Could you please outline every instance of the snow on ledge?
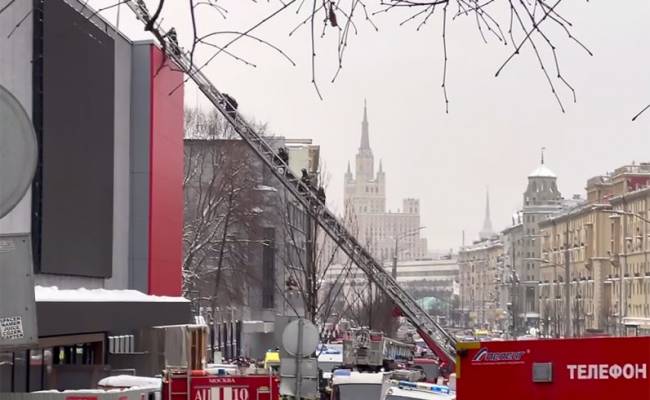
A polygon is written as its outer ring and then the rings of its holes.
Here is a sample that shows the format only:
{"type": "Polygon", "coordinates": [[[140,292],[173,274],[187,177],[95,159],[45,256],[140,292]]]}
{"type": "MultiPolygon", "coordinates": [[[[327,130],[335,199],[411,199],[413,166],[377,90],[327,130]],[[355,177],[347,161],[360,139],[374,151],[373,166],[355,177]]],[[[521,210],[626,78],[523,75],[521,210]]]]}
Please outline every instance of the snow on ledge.
{"type": "Polygon", "coordinates": [[[91,289],[82,288],[74,289],[60,289],[55,286],[46,287],[37,285],[35,288],[35,298],[37,302],[186,302],[190,301],[182,297],[158,296],[148,295],[136,290],[123,290],[91,289]]]}
{"type": "Polygon", "coordinates": [[[112,376],[101,379],[97,384],[102,387],[127,388],[136,388],[161,389],[161,378],[144,377],[127,375],[119,375],[117,376],[112,376]]]}

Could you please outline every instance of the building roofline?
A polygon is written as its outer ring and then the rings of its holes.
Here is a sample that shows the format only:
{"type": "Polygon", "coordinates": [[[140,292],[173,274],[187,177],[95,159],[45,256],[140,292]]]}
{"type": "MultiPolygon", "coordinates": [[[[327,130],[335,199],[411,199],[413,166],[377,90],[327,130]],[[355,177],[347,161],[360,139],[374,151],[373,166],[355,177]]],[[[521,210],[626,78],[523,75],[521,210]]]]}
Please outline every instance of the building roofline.
{"type": "Polygon", "coordinates": [[[508,233],[514,230],[519,228],[523,228],[523,223],[519,223],[515,225],[514,225],[504,228],[501,232],[505,234],[506,233],[508,233]]]}
{"type": "Polygon", "coordinates": [[[609,200],[612,205],[624,202],[627,199],[632,199],[646,195],[650,195],[650,186],[646,186],[646,187],[612,197],[609,200]]]}
{"type": "MultiPolygon", "coordinates": [[[[136,43],[127,36],[108,20],[93,8],[87,4],[88,2],[83,3],[79,0],[64,0],[65,3],[91,22],[99,29],[107,33],[109,29],[114,32],[111,33],[118,35],[132,45],[136,43]],[[101,21],[102,27],[97,20],[101,21]],[[92,16],[92,19],[88,18],[92,16]]],[[[149,39],[151,43],[155,44],[154,40],[149,39]]],[[[144,40],[139,41],[144,43],[144,40]]]]}
{"type": "Polygon", "coordinates": [[[599,203],[591,204],[587,203],[572,208],[554,216],[548,218],[539,222],[539,228],[550,226],[559,222],[562,222],[573,217],[578,216],[611,208],[611,204],[597,204],[599,203]]]}
{"type": "Polygon", "coordinates": [[[472,245],[464,246],[460,248],[458,253],[465,252],[470,252],[482,250],[487,250],[498,247],[503,247],[504,245],[502,239],[487,239],[489,240],[480,241],[472,245]]]}

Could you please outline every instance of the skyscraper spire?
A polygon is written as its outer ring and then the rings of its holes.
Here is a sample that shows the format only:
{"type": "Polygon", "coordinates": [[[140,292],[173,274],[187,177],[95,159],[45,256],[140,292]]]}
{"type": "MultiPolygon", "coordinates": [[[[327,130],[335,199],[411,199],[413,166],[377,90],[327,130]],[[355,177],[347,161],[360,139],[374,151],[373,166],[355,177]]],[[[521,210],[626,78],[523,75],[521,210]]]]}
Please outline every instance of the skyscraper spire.
{"type": "Polygon", "coordinates": [[[362,126],[362,134],[361,139],[360,150],[370,150],[369,139],[368,119],[367,114],[367,102],[364,98],[364,108],[362,126]]]}
{"type": "Polygon", "coordinates": [[[541,150],[541,164],[544,165],[544,152],[546,148],[544,147],[542,147],[541,150]]]}
{"type": "Polygon", "coordinates": [[[380,159],[379,166],[379,171],[377,172],[382,173],[383,173],[383,166],[382,159],[380,159]]]}
{"type": "Polygon", "coordinates": [[[350,162],[348,159],[347,168],[347,174],[351,174],[351,171],[350,162]]]}
{"type": "Polygon", "coordinates": [[[483,227],[479,234],[480,239],[484,240],[488,239],[494,235],[494,232],[490,216],[489,189],[486,188],[486,200],[485,217],[483,227]]]}

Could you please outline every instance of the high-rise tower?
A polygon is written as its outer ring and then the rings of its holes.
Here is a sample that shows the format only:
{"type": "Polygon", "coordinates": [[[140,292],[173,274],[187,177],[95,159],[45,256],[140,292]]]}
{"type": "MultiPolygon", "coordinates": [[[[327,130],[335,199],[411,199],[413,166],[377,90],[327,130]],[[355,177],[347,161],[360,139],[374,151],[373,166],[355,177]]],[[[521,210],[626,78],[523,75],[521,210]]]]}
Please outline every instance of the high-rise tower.
{"type": "MultiPolygon", "coordinates": [[[[344,176],[344,197],[345,211],[348,222],[352,224],[349,228],[357,233],[360,241],[380,260],[385,260],[393,257],[395,245],[395,238],[415,230],[420,226],[419,203],[418,199],[403,199],[403,209],[396,212],[386,212],[386,177],[381,160],[376,175],[374,169],[374,158],[369,139],[369,126],[367,104],[364,100],[363,118],[361,124],[361,139],[356,158],[354,175],[349,164],[344,176]]],[[[402,260],[423,257],[426,253],[426,240],[419,237],[419,231],[414,234],[400,239],[398,258],[402,260]]]]}
{"type": "Polygon", "coordinates": [[[364,99],[364,104],[363,119],[361,125],[361,140],[357,155],[356,156],[356,176],[365,180],[370,180],[374,178],[374,159],[372,151],[370,147],[369,138],[369,126],[367,112],[367,103],[364,99]]]}
{"type": "Polygon", "coordinates": [[[491,238],[495,233],[492,224],[490,214],[489,191],[486,190],[486,205],[484,221],[483,227],[479,234],[480,239],[483,240],[491,238]]]}

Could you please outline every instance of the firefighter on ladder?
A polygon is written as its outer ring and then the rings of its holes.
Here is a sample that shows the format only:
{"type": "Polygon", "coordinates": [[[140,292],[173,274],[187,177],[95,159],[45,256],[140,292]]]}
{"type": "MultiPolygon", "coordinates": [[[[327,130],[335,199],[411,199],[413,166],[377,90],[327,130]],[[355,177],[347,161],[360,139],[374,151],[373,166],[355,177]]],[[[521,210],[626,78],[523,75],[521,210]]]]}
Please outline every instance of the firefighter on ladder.
{"type": "Polygon", "coordinates": [[[221,100],[221,104],[225,107],[226,115],[236,122],[237,118],[237,114],[238,104],[236,100],[233,97],[226,93],[222,93],[223,100],[221,100]]]}
{"type": "Polygon", "coordinates": [[[175,28],[172,27],[163,37],[167,37],[168,38],[171,45],[171,49],[173,53],[177,56],[181,56],[181,50],[179,46],[178,41],[177,34],[175,28]]]}

